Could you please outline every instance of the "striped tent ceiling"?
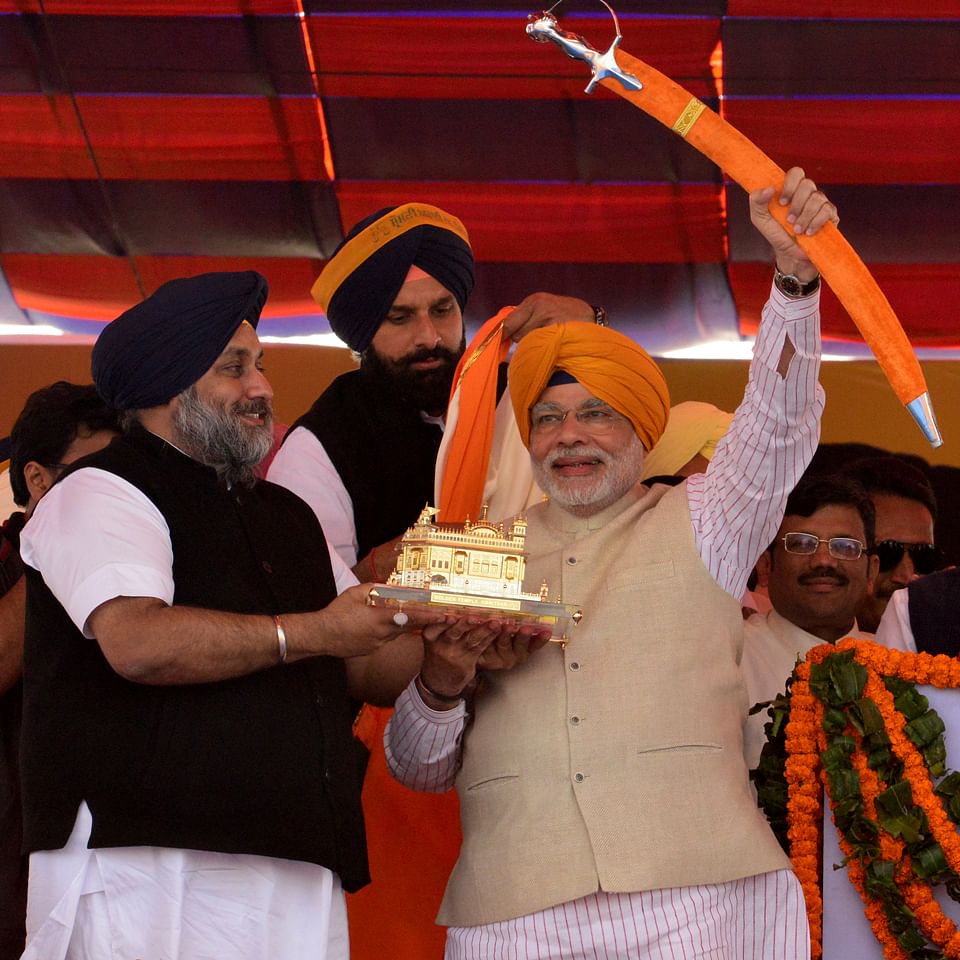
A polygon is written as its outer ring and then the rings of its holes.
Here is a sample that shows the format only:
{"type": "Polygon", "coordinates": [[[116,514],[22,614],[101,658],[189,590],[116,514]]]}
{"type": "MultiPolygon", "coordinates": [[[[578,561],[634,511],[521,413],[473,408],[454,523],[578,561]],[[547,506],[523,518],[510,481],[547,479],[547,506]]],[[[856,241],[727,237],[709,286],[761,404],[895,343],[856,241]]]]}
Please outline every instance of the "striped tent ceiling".
{"type": "MultiPolygon", "coordinates": [[[[0,322],[48,324],[87,334],[169,278],[214,269],[260,269],[272,289],[261,332],[284,336],[329,330],[307,291],[346,228],[368,212],[412,199],[448,208],[467,224],[479,264],[478,287],[468,311],[473,324],[537,288],[569,293],[606,306],[616,324],[660,352],[706,340],[735,340],[752,332],[770,280],[765,249],[748,224],[743,193],[691,147],[605,89],[585,97],[585,66],[525,37],[526,10],[514,0],[421,0],[415,5],[386,0],[0,0],[0,322]]],[[[844,232],[874,271],[915,345],[960,347],[955,305],[960,301],[960,0],[618,0],[624,48],[690,88],[783,165],[800,164],[840,203],[844,232]]],[[[558,10],[564,25],[603,47],[612,39],[612,22],[596,0],[569,0],[558,10]]],[[[843,309],[828,295],[823,329],[832,338],[856,336],[843,309]]]]}

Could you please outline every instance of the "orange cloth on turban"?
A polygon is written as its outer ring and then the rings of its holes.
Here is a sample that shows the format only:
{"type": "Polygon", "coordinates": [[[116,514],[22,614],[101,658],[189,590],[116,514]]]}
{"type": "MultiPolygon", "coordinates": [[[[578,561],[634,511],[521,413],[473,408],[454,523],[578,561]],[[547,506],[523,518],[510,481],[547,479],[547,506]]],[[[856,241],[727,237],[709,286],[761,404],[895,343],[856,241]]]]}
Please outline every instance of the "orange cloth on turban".
{"type": "Polygon", "coordinates": [[[566,371],[592,393],[629,419],[645,448],[649,451],[665,430],[670,404],[667,384],[659,368],[647,352],[625,335],[609,328],[581,322],[572,322],[538,328],[520,340],[509,366],[508,384],[517,424],[524,444],[529,446],[529,410],[536,403],[553,373],[558,370],[566,371]]]}

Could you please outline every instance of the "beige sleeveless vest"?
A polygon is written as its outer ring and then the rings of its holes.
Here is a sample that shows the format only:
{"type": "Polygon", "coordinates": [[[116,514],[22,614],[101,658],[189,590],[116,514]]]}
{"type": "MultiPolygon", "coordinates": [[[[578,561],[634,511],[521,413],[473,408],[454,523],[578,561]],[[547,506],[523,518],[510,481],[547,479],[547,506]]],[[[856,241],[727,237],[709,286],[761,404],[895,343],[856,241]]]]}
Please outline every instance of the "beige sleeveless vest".
{"type": "Polygon", "coordinates": [[[457,779],[464,839],[437,921],[445,925],[469,926],[515,918],[601,890],[624,892],[722,882],[790,866],[754,803],[743,758],[741,728],[748,703],[738,667],[742,641],[740,603],[717,585],[697,554],[684,484],[674,488],[640,486],[601,514],[579,519],[548,503],[529,510],[527,585],[548,581],[551,594],[582,606],[583,618],[565,649],[551,643],[518,669],[490,676],[465,737],[462,768],[457,779]]]}

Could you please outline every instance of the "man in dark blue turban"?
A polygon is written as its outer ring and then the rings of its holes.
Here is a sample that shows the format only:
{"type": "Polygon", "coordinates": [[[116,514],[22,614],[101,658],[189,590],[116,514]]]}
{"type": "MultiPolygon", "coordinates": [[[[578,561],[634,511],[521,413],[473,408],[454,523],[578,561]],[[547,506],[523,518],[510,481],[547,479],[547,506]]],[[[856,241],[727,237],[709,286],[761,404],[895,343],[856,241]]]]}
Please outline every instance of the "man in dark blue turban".
{"type": "Polygon", "coordinates": [[[265,378],[256,327],[267,285],[257,273],[220,273],[173,281],[108,325],[94,349],[94,375],[101,394],[125,411],[123,436],[65,471],[39,503],[20,539],[27,586],[22,752],[24,848],[31,852],[26,958],[175,957],[303,957],[343,960],[348,953],[344,893],[368,883],[358,761],[352,731],[355,699],[387,700],[399,690],[369,684],[388,675],[379,657],[392,658],[400,631],[439,621],[437,616],[410,610],[402,627],[388,610],[366,605],[368,591],[329,549],[312,509],[285,488],[252,478],[251,469],[271,445],[271,386],[265,378]],[[83,879],[98,876],[96,890],[83,879]]]}

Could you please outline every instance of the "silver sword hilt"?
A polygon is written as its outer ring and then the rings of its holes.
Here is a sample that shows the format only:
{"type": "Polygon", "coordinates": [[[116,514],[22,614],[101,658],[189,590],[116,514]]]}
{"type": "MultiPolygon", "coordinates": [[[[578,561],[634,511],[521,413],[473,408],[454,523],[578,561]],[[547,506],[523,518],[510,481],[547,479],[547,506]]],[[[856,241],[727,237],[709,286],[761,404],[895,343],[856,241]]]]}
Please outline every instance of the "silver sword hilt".
{"type": "Polygon", "coordinates": [[[639,91],[644,87],[637,77],[621,68],[615,59],[615,51],[622,40],[615,12],[605,1],[601,0],[613,17],[617,35],[606,51],[601,53],[581,36],[560,28],[558,19],[549,10],[529,15],[525,33],[538,42],[554,41],[569,57],[587,62],[591,69],[591,78],[584,91],[589,95],[601,80],[608,78],[616,78],[626,90],[639,91]]]}

